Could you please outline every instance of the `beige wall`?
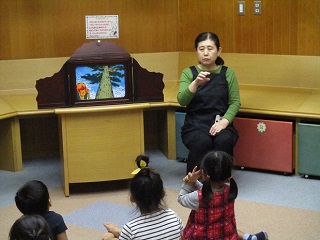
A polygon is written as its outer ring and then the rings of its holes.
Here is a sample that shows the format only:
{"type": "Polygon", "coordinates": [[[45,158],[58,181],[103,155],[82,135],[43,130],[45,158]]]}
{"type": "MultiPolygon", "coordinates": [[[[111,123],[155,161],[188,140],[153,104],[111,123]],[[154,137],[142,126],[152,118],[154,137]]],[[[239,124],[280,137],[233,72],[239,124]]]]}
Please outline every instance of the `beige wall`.
{"type": "MultiPolygon", "coordinates": [[[[36,81],[43,78],[50,77],[60,70],[63,65],[69,58],[67,57],[62,57],[60,58],[43,58],[31,59],[9,60],[0,60],[0,95],[31,94],[36,94],[37,92],[35,88],[36,81]]],[[[166,82],[177,80],[180,73],[178,72],[179,56],[179,52],[165,52],[163,53],[149,53],[131,54],[131,56],[137,60],[141,67],[145,68],[151,72],[159,72],[165,75],[163,80],[166,82]]]]}
{"type": "MultiPolygon", "coordinates": [[[[320,56],[302,56],[282,55],[260,54],[250,54],[224,53],[220,56],[225,60],[225,65],[234,69],[238,77],[240,85],[257,85],[279,87],[308,88],[320,88],[320,56]]],[[[35,84],[38,79],[49,77],[59,71],[68,58],[62,57],[60,58],[28,59],[20,60],[6,60],[0,61],[0,95],[32,94],[36,94],[35,84]]],[[[159,72],[164,74],[164,81],[166,85],[166,89],[174,89],[178,84],[182,70],[196,63],[196,56],[194,52],[166,52],[162,53],[145,53],[131,54],[131,56],[137,60],[140,66],[152,72],[159,72]]]]}

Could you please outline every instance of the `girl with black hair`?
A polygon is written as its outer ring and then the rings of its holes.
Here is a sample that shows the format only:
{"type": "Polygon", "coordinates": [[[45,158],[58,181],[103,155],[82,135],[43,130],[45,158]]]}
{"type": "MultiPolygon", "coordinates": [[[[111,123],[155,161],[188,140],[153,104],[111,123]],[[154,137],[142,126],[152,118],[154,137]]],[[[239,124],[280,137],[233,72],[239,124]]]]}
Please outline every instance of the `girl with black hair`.
{"type": "Polygon", "coordinates": [[[137,208],[141,214],[141,215],[125,224],[122,229],[112,223],[103,223],[109,232],[104,236],[104,240],[114,239],[133,240],[131,239],[142,240],[176,240],[180,239],[183,225],[181,220],[174,211],[164,206],[163,201],[165,194],[162,180],[159,174],[147,167],[149,161],[149,157],[144,155],[138,155],[136,162],[139,170],[133,178],[130,183],[130,201],[136,204],[137,208]]]}
{"type": "Polygon", "coordinates": [[[34,239],[41,240],[50,240],[49,231],[50,233],[49,227],[45,219],[39,215],[23,215],[23,216],[16,220],[12,226],[9,233],[9,240],[36,240],[34,239]]]}
{"type": "Polygon", "coordinates": [[[18,209],[25,215],[34,215],[34,214],[42,216],[47,222],[50,230],[50,240],[68,240],[67,233],[67,227],[62,216],[58,213],[49,210],[51,206],[51,202],[48,189],[46,185],[42,182],[37,180],[31,180],[24,184],[17,192],[15,198],[15,202],[18,209]]]}
{"type": "Polygon", "coordinates": [[[268,239],[267,233],[262,231],[254,235],[245,234],[241,231],[237,230],[234,207],[234,203],[237,196],[238,190],[235,180],[231,177],[231,173],[233,164],[233,160],[232,156],[225,152],[221,151],[209,151],[204,157],[202,161],[200,171],[196,167],[183,179],[184,183],[179,193],[178,202],[183,206],[192,209],[186,226],[182,235],[182,239],[186,240],[209,239],[220,239],[237,240],[241,239],[248,240],[264,240],[268,239]],[[200,177],[202,182],[198,181],[200,177]]]}

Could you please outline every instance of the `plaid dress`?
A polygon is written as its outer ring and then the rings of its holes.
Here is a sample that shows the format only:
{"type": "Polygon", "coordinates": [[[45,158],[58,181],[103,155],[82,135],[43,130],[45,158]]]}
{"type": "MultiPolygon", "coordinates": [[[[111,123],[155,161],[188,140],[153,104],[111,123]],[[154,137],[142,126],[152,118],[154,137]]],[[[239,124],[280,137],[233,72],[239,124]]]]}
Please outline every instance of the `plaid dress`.
{"type": "Polygon", "coordinates": [[[228,202],[228,196],[230,191],[230,187],[225,184],[223,189],[220,191],[212,193],[212,200],[208,203],[204,203],[202,199],[202,194],[201,190],[197,190],[198,194],[199,204],[199,208],[197,211],[193,210],[191,212],[186,226],[182,235],[182,240],[208,240],[212,239],[217,240],[239,240],[236,224],[234,209],[234,201],[228,202]]]}

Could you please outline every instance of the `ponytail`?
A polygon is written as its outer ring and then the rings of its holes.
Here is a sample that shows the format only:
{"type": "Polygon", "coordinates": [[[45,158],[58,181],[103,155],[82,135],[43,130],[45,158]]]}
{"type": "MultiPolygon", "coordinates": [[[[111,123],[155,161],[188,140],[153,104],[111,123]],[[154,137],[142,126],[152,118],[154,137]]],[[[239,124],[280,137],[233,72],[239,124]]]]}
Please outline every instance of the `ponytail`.
{"type": "Polygon", "coordinates": [[[224,60],[219,56],[218,56],[215,62],[217,66],[218,65],[224,65],[224,60]]]}
{"type": "Polygon", "coordinates": [[[231,202],[235,200],[238,194],[238,189],[237,184],[233,178],[231,178],[230,181],[230,192],[228,198],[228,202],[231,202]]]}
{"type": "Polygon", "coordinates": [[[203,182],[202,190],[202,194],[204,203],[207,203],[211,201],[212,197],[212,190],[210,180],[209,178],[207,179],[203,182]]]}

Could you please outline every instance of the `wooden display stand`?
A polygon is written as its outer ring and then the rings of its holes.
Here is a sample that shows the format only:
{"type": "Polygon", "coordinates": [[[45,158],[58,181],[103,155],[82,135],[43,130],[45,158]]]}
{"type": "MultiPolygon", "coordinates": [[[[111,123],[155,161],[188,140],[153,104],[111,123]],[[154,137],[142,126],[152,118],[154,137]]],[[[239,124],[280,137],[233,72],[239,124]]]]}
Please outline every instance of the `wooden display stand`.
{"type": "Polygon", "coordinates": [[[131,173],[136,167],[134,160],[136,156],[144,152],[144,138],[143,115],[144,104],[126,106],[120,105],[113,108],[93,108],[89,110],[81,108],[70,108],[56,110],[60,120],[59,132],[60,132],[61,157],[63,164],[63,182],[65,195],[69,197],[69,183],[96,182],[113,180],[128,179],[132,177],[131,173]]]}
{"type": "Polygon", "coordinates": [[[136,60],[131,58],[130,54],[117,44],[110,42],[100,42],[84,43],[63,66],[59,72],[50,77],[38,80],[36,86],[38,93],[37,100],[39,108],[58,108],[54,111],[59,117],[60,150],[63,169],[63,182],[65,195],[69,197],[69,184],[74,183],[91,182],[128,179],[132,177],[131,173],[135,167],[135,159],[137,155],[144,153],[144,118],[143,109],[151,106],[141,102],[164,102],[164,91],[163,74],[148,71],[140,66],[136,60]],[[74,71],[77,66],[95,66],[104,65],[104,71],[111,71],[109,67],[113,64],[124,65],[125,93],[124,98],[112,98],[80,100],[76,98],[75,91],[76,75],[74,71]]]}
{"type": "Polygon", "coordinates": [[[164,96],[163,92],[164,86],[162,73],[151,72],[141,67],[135,59],[120,46],[112,42],[103,41],[103,42],[98,41],[84,44],[79,48],[75,52],[70,58],[62,67],[60,71],[56,73],[51,77],[37,80],[36,84],[36,88],[38,92],[37,101],[39,109],[65,107],[88,106],[114,104],[121,104],[137,102],[164,102],[164,96]],[[125,84],[124,88],[125,94],[123,97],[115,98],[99,98],[82,101],[78,101],[76,97],[76,75],[74,71],[77,66],[87,66],[106,65],[106,67],[113,64],[120,64],[124,65],[125,84]]]}

